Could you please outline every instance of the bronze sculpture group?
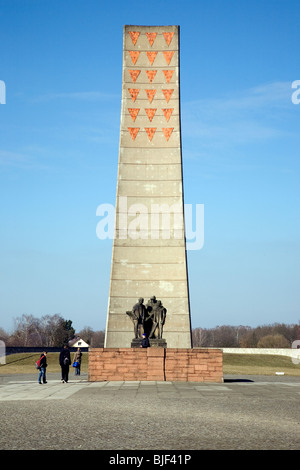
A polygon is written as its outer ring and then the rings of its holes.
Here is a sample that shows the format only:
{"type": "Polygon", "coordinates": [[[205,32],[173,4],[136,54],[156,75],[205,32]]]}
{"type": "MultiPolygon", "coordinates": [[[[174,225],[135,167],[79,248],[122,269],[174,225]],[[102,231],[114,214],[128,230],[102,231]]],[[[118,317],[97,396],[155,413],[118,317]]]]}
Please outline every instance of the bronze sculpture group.
{"type": "Polygon", "coordinates": [[[135,339],[140,339],[144,333],[148,338],[162,339],[163,327],[165,322],[166,314],[167,310],[163,306],[161,301],[157,300],[155,296],[152,296],[146,305],[144,305],[144,299],[140,298],[137,303],[133,306],[132,311],[126,312],[133,322],[134,326],[134,331],[135,339]]]}

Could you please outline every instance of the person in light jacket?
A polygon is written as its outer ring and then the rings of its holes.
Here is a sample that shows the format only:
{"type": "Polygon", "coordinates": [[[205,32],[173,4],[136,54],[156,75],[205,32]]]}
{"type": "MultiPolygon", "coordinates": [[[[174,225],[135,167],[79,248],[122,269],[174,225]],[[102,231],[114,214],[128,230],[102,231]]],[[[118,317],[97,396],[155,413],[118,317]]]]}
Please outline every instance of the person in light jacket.
{"type": "Polygon", "coordinates": [[[82,357],[82,353],[79,347],[76,352],[74,354],[73,361],[73,365],[75,368],[75,375],[80,375],[81,361],[82,357]],[[75,367],[74,365],[75,363],[75,367]]]}

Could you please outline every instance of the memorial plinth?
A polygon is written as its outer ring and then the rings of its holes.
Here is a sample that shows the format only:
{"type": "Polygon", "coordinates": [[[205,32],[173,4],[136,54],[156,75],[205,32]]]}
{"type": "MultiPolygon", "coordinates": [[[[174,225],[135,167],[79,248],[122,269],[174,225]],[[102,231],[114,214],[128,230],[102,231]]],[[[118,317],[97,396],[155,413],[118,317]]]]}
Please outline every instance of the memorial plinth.
{"type": "Polygon", "coordinates": [[[223,359],[222,350],[217,349],[195,348],[191,349],[177,348],[150,348],[145,349],[139,348],[94,348],[89,350],[89,381],[175,381],[198,382],[223,382],[223,359]]]}

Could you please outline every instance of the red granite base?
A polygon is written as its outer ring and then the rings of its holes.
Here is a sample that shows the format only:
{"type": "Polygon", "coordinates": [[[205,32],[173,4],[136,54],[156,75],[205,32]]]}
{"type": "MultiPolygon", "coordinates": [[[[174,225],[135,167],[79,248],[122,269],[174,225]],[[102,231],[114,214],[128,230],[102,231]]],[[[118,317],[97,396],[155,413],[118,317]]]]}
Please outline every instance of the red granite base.
{"type": "Polygon", "coordinates": [[[88,380],[96,382],[101,381],[178,381],[201,382],[223,382],[223,350],[215,349],[198,348],[188,349],[158,348],[90,348],[89,355],[88,380]]]}

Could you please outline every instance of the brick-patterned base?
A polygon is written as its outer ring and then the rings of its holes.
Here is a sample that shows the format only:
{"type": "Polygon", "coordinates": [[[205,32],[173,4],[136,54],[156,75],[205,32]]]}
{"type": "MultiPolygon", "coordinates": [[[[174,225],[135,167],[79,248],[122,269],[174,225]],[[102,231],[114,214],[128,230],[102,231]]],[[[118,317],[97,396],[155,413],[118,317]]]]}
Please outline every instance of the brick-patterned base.
{"type": "Polygon", "coordinates": [[[88,377],[89,381],[180,381],[203,382],[223,382],[223,355],[222,350],[216,349],[195,348],[191,349],[155,348],[93,348],[89,350],[89,360],[88,377]]]}

